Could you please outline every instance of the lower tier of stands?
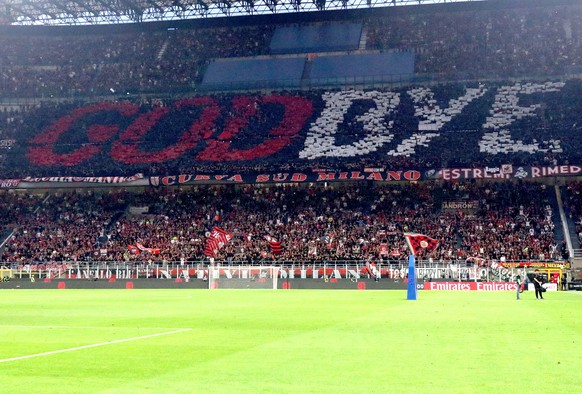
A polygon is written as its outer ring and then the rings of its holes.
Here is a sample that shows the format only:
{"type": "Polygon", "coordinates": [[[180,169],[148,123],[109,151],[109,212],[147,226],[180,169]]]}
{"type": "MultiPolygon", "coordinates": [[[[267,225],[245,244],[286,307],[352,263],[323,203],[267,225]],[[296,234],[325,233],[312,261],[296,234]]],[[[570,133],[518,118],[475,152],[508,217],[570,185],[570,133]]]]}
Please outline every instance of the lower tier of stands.
{"type": "Polygon", "coordinates": [[[6,207],[16,208],[4,225],[15,230],[4,246],[0,260],[8,264],[40,262],[125,261],[201,261],[213,257],[220,261],[256,262],[267,259],[294,261],[384,260],[405,261],[409,252],[403,234],[408,232],[425,234],[437,240],[439,245],[433,253],[419,252],[418,259],[464,262],[468,260],[481,263],[503,260],[549,260],[567,258],[565,242],[556,236],[556,219],[559,215],[554,190],[538,183],[493,182],[441,184],[434,181],[416,184],[385,185],[364,183],[318,186],[275,185],[267,186],[199,186],[187,188],[164,188],[141,191],[119,190],[104,191],[99,189],[80,192],[56,192],[43,196],[26,193],[0,193],[6,207]],[[216,232],[225,238],[209,247],[209,241],[216,232]]]}

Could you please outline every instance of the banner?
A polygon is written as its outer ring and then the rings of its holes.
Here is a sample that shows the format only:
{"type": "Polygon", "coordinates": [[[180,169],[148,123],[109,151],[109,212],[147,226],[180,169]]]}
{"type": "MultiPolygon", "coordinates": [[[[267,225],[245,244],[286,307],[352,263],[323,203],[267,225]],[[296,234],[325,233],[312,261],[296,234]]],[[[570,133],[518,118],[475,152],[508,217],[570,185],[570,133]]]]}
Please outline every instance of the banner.
{"type": "MultiPolygon", "coordinates": [[[[495,171],[488,167],[478,168],[448,168],[436,170],[435,177],[439,179],[448,180],[485,179],[534,179],[550,177],[578,176],[582,174],[582,165],[576,165],[535,166],[532,167],[522,166],[514,168],[512,164],[507,164],[499,168],[495,168],[495,171]]],[[[434,170],[430,170],[426,173],[432,174],[434,170]]]]}
{"type": "Polygon", "coordinates": [[[164,176],[156,176],[150,177],[150,185],[155,186],[171,186],[195,184],[263,184],[288,183],[316,183],[350,181],[366,180],[367,181],[399,181],[412,182],[424,179],[420,171],[413,169],[406,170],[375,172],[367,173],[363,171],[342,171],[308,170],[300,172],[242,173],[235,172],[187,174],[164,176]]]}
{"type": "Polygon", "coordinates": [[[17,188],[19,185],[21,181],[20,179],[0,179],[0,188],[4,188],[8,189],[17,188]]]}
{"type": "MultiPolygon", "coordinates": [[[[72,176],[42,177],[28,177],[20,179],[0,179],[0,188],[35,188],[80,186],[89,187],[106,184],[113,186],[139,181],[154,187],[202,184],[267,184],[290,183],[300,184],[357,181],[390,182],[411,182],[440,179],[453,181],[475,179],[530,179],[548,177],[578,176],[582,175],[582,166],[567,165],[569,166],[527,167],[518,167],[515,172],[503,172],[492,174],[485,169],[477,168],[464,169],[460,168],[434,169],[423,171],[414,169],[375,171],[365,168],[360,171],[349,170],[343,171],[331,171],[318,168],[299,172],[276,172],[244,173],[240,172],[202,173],[144,177],[142,173],[131,176],[104,176],[94,177],[72,176]]],[[[442,204],[442,210],[449,211],[461,211],[472,212],[477,207],[478,201],[447,201],[442,204]]]]}
{"type": "Polygon", "coordinates": [[[538,261],[523,261],[521,262],[497,262],[497,264],[505,268],[549,268],[570,269],[572,264],[568,261],[554,261],[550,262],[538,261]]]}
{"type": "Polygon", "coordinates": [[[0,141],[0,149],[11,149],[16,144],[16,140],[14,139],[3,139],[1,140],[0,141]]]}
{"type": "Polygon", "coordinates": [[[517,291],[517,286],[515,282],[424,282],[423,290],[432,290],[467,291],[517,291]]]}
{"type": "MultiPolygon", "coordinates": [[[[514,171],[512,165],[505,165],[506,169],[498,172],[491,172],[491,168],[458,168],[434,169],[422,171],[414,168],[399,170],[392,170],[372,171],[368,168],[364,168],[360,171],[348,170],[331,171],[319,168],[306,170],[299,172],[273,172],[251,173],[231,172],[184,174],[164,176],[153,176],[149,178],[150,186],[172,186],[198,184],[241,184],[314,183],[356,181],[396,182],[412,182],[428,180],[448,180],[452,181],[476,179],[530,179],[546,177],[567,176],[577,176],[582,175],[582,166],[576,166],[518,167],[514,171]]],[[[445,201],[442,206],[442,210],[471,211],[477,208],[478,201],[445,201]]]]}
{"type": "MultiPolygon", "coordinates": [[[[238,183],[329,182],[348,180],[397,181],[484,179],[519,179],[582,175],[582,165],[519,166],[519,163],[544,163],[546,157],[576,158],[582,144],[578,126],[582,105],[577,99],[582,93],[579,78],[562,81],[543,81],[467,84],[455,83],[437,88],[417,86],[388,89],[277,93],[193,96],[165,102],[163,106],[144,106],[128,101],[106,101],[89,103],[72,108],[68,105],[56,108],[46,120],[46,127],[16,134],[16,138],[2,140],[3,147],[12,148],[11,154],[5,157],[7,167],[31,174],[46,174],[85,175],[89,168],[120,168],[120,174],[139,172],[155,163],[176,173],[169,177],[155,176],[150,179],[153,186],[166,186],[186,183],[238,183]],[[414,168],[415,164],[391,172],[390,163],[443,162],[465,163],[466,168],[414,168]],[[276,173],[244,174],[235,168],[240,165],[276,169],[292,165],[297,169],[285,174],[276,173]],[[321,161],[345,164],[345,168],[338,172],[325,169],[322,173],[304,168],[322,166],[321,161]],[[194,168],[233,168],[232,173],[192,173],[194,168]],[[552,116],[562,120],[554,126],[547,128],[544,107],[552,108],[552,116]],[[161,137],[153,146],[148,137],[161,126],[171,138],[161,137]],[[467,116],[475,105],[482,109],[481,117],[467,116]],[[192,170],[178,170],[175,162],[186,163],[192,170]],[[113,114],[115,121],[103,123],[104,114],[113,114]],[[354,135],[347,123],[364,132],[354,135]],[[488,166],[472,167],[479,163],[496,163],[488,166]],[[171,122],[172,118],[184,121],[171,122]]],[[[33,178],[26,182],[77,182],[73,177],[33,178]]],[[[83,182],[114,183],[123,181],[108,181],[109,177],[88,177],[83,182]]],[[[23,120],[29,126],[34,118],[23,120]]]]}
{"type": "Polygon", "coordinates": [[[479,206],[479,202],[475,200],[469,201],[443,201],[441,206],[441,210],[445,212],[456,212],[461,211],[465,212],[470,213],[474,212],[479,206]]]}
{"type": "Polygon", "coordinates": [[[45,177],[26,177],[21,180],[22,182],[39,183],[47,182],[54,183],[88,183],[111,184],[130,182],[145,178],[143,174],[136,174],[132,176],[101,176],[77,177],[73,176],[45,177]]]}

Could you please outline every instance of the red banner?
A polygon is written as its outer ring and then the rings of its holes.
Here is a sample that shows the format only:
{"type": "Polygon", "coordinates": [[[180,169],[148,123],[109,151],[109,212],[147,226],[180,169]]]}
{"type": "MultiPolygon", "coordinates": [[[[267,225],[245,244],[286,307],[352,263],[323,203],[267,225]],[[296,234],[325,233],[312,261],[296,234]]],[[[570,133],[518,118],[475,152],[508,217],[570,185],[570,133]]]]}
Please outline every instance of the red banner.
{"type": "Polygon", "coordinates": [[[513,282],[424,282],[423,290],[442,290],[465,291],[517,291],[517,285],[513,282]]]}

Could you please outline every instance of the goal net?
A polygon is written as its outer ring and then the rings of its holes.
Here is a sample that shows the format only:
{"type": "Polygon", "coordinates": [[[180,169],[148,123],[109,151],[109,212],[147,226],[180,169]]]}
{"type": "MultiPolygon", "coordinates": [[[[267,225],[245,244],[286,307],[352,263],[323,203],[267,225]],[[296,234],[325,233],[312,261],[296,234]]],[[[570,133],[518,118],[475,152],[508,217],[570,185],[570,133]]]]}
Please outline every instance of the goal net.
{"type": "Polygon", "coordinates": [[[210,289],[277,289],[279,271],[279,267],[269,266],[230,266],[210,265],[208,273],[208,281],[210,289]]]}
{"type": "Polygon", "coordinates": [[[7,281],[13,278],[13,271],[10,269],[4,268],[0,268],[0,281],[7,281]]]}

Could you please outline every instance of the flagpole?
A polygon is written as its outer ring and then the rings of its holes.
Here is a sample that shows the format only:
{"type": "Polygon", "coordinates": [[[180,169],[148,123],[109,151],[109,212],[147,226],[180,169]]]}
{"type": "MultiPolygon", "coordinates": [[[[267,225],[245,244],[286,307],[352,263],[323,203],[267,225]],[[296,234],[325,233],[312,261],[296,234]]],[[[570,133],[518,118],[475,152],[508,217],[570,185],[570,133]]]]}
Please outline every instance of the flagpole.
{"type": "Polygon", "coordinates": [[[415,267],[415,257],[412,253],[409,257],[408,279],[407,296],[407,300],[417,300],[416,272],[415,267]]]}

